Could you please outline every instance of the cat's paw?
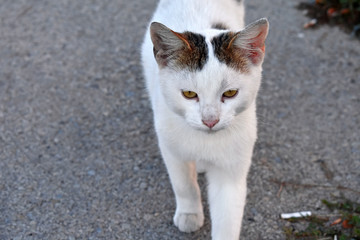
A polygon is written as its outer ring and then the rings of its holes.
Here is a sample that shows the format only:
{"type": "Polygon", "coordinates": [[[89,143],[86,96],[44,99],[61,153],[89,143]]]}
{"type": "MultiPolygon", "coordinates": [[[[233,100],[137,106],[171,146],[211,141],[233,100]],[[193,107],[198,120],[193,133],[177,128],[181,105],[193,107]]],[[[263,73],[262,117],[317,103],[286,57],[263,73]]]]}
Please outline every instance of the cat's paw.
{"type": "Polygon", "coordinates": [[[180,231],[189,233],[192,232],[196,231],[201,228],[204,222],[204,217],[203,213],[179,213],[174,216],[174,224],[178,227],[180,231]]]}

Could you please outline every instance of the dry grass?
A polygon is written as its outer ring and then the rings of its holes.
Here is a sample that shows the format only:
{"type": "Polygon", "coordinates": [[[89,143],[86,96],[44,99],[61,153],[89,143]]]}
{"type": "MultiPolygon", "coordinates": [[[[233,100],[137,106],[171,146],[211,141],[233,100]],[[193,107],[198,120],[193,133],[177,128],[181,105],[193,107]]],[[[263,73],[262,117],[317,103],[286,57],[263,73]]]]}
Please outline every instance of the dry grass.
{"type": "Polygon", "coordinates": [[[331,240],[335,239],[342,240],[360,240],[360,204],[358,203],[352,202],[346,199],[341,199],[340,201],[335,203],[324,200],[322,201],[332,213],[330,216],[313,216],[302,218],[295,218],[287,220],[293,223],[291,227],[286,227],[284,231],[287,240],[331,240]],[[307,226],[304,230],[298,230],[295,226],[297,222],[305,222],[307,226]]]}

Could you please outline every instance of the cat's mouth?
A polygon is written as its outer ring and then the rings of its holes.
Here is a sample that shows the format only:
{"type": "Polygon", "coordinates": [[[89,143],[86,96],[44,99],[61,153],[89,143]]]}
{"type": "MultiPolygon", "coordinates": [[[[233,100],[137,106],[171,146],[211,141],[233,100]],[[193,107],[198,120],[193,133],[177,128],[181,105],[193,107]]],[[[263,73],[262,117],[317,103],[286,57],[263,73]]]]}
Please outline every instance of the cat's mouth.
{"type": "Polygon", "coordinates": [[[203,124],[194,124],[188,123],[192,128],[200,132],[202,132],[210,134],[216,134],[216,133],[221,131],[225,129],[226,127],[226,125],[221,124],[217,124],[214,126],[210,128],[211,127],[206,126],[203,124]]]}
{"type": "Polygon", "coordinates": [[[220,126],[216,126],[212,128],[201,128],[200,130],[209,134],[214,134],[224,129],[225,128],[220,126]]]}

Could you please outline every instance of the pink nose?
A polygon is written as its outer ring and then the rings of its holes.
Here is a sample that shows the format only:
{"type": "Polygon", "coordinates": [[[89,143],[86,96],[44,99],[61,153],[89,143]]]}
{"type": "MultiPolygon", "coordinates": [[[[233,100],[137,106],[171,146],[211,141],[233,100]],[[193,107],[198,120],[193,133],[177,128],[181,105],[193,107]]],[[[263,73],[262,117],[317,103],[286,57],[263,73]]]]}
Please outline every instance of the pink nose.
{"type": "Polygon", "coordinates": [[[202,120],[203,124],[210,128],[210,129],[214,127],[219,121],[219,119],[214,119],[216,120],[202,120]]]}

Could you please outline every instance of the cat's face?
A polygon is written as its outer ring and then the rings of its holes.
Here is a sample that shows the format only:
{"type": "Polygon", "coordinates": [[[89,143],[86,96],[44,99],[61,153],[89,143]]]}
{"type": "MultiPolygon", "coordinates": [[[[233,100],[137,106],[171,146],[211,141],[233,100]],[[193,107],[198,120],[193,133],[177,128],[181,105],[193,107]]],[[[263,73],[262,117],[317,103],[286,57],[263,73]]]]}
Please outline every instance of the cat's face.
{"type": "Polygon", "coordinates": [[[228,127],[231,123],[235,116],[247,109],[255,100],[257,92],[259,88],[261,76],[261,70],[257,69],[247,74],[242,74],[235,70],[217,61],[210,62],[200,71],[193,72],[185,71],[175,71],[171,69],[163,69],[160,74],[160,81],[162,92],[170,108],[179,115],[184,118],[189,125],[197,129],[207,131],[217,131],[228,127]]]}
{"type": "Polygon", "coordinates": [[[264,55],[264,41],[267,34],[268,25],[266,19],[237,33],[231,32],[208,31],[201,34],[196,34],[188,32],[182,34],[174,32],[162,25],[152,26],[152,38],[154,45],[154,54],[159,66],[159,79],[162,93],[169,107],[195,129],[212,132],[221,130],[230,126],[234,118],[254,103],[261,79],[261,66],[264,55]]]}

